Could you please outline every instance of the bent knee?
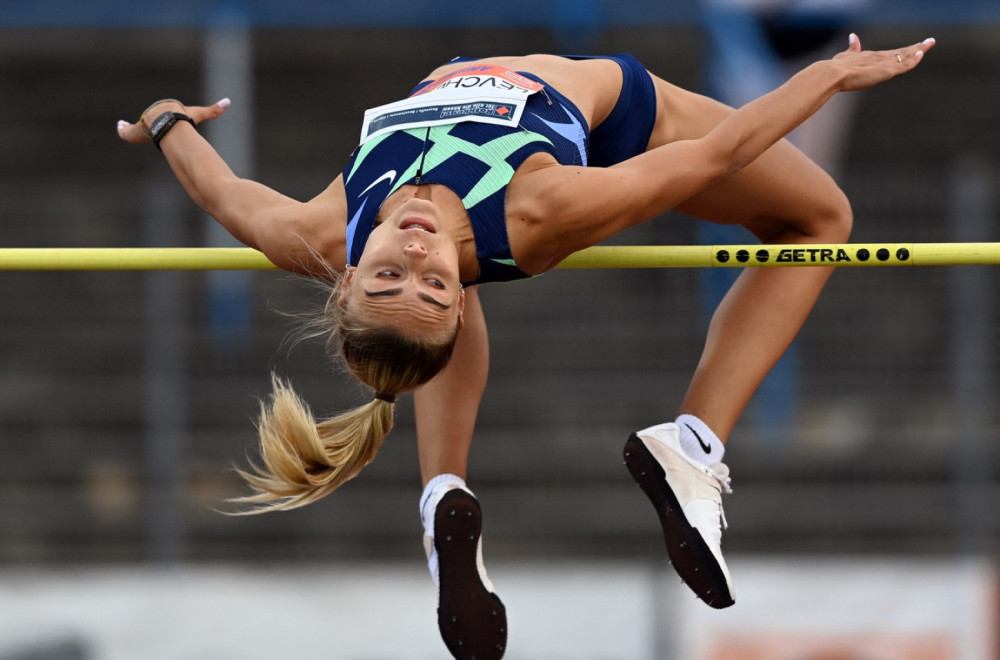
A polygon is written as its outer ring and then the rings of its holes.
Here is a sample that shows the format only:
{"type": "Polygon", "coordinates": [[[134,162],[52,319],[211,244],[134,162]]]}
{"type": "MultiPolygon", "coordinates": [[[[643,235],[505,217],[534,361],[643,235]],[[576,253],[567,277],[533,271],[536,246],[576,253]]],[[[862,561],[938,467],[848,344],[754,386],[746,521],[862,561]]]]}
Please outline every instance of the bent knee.
{"type": "Polygon", "coordinates": [[[848,241],[853,227],[853,213],[847,196],[836,186],[832,186],[821,195],[814,195],[807,203],[796,207],[793,215],[782,218],[771,218],[746,225],[763,243],[844,243],[848,241]]]}
{"type": "Polygon", "coordinates": [[[818,217],[819,232],[822,242],[841,243],[847,242],[850,237],[853,226],[853,213],[849,198],[837,187],[835,194],[827,195],[818,217]]]}

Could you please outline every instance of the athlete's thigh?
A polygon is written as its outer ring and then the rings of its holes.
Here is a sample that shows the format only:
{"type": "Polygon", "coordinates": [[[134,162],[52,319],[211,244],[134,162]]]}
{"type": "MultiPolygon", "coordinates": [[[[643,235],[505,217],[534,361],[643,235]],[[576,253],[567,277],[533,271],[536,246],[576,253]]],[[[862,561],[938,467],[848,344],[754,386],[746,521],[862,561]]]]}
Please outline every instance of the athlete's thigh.
{"type": "MultiPolygon", "coordinates": [[[[847,200],[831,177],[787,140],[782,140],[740,171],[689,199],[677,207],[678,211],[702,219],[722,224],[743,225],[763,240],[793,230],[809,235],[816,235],[824,229],[831,218],[849,215],[847,200]]],[[[650,149],[675,140],[696,139],[706,134],[733,112],[731,108],[710,98],[681,89],[654,76],[657,91],[658,111],[657,120],[650,143],[650,149]]]]}

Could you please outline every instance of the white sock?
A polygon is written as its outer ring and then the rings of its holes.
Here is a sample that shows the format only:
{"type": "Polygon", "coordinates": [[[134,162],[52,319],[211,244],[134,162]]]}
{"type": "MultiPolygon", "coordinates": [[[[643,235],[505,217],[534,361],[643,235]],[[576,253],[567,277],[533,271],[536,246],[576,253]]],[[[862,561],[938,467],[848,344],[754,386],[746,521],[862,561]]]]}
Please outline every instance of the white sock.
{"type": "Polygon", "coordinates": [[[424,529],[424,546],[428,562],[428,567],[432,577],[436,584],[438,580],[438,560],[436,550],[434,546],[434,522],[436,509],[442,498],[449,491],[458,488],[473,494],[462,478],[456,475],[446,473],[435,476],[426,484],[420,499],[420,514],[424,529]]]}
{"type": "Polygon", "coordinates": [[[725,447],[712,430],[698,417],[688,414],[683,414],[677,417],[676,422],[680,430],[680,443],[682,448],[689,457],[698,462],[708,466],[721,462],[725,451],[725,447]]]}

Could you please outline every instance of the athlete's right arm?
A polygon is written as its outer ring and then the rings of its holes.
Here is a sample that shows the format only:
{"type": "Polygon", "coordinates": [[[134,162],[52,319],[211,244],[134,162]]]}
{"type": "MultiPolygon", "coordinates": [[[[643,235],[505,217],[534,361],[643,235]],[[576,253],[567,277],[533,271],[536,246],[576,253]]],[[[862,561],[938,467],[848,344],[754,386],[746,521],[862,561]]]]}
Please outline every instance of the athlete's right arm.
{"type": "MultiPolygon", "coordinates": [[[[283,269],[308,275],[327,276],[330,267],[338,269],[346,262],[345,238],[346,204],[342,181],[339,177],[322,193],[307,203],[295,200],[255,181],[238,177],[209,143],[186,121],[178,121],[160,141],[159,146],[176,176],[194,202],[213,217],[241,242],[264,253],[274,264],[283,269]],[[317,256],[322,258],[323,263],[317,263],[317,256]]],[[[153,106],[147,111],[143,124],[119,121],[118,136],[130,143],[150,142],[147,128],[164,112],[180,112],[190,116],[196,124],[219,117],[229,105],[225,100],[210,106],[185,106],[175,101],[164,101],[153,106]]]]}

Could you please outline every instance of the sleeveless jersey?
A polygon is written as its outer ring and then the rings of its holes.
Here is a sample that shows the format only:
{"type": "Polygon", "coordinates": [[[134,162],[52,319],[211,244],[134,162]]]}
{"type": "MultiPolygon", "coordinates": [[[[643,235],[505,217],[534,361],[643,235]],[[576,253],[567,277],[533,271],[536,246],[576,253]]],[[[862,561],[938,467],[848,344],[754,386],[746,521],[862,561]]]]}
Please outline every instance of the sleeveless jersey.
{"type": "MultiPolygon", "coordinates": [[[[518,126],[465,121],[391,130],[366,139],[353,153],[343,174],[348,208],[347,245],[349,265],[357,265],[380,208],[391,194],[406,184],[438,184],[446,186],[459,197],[468,214],[476,241],[479,274],[473,284],[530,277],[516,266],[512,257],[506,228],[505,199],[507,187],[518,167],[533,153],[550,153],[560,164],[587,166],[590,134],[588,125],[577,108],[566,98],[550,87],[544,86],[541,91],[528,97],[518,126]]],[[[544,85],[544,80],[521,71],[522,76],[544,85]]],[[[417,94],[432,82],[428,82],[413,91],[417,94]]]]}

